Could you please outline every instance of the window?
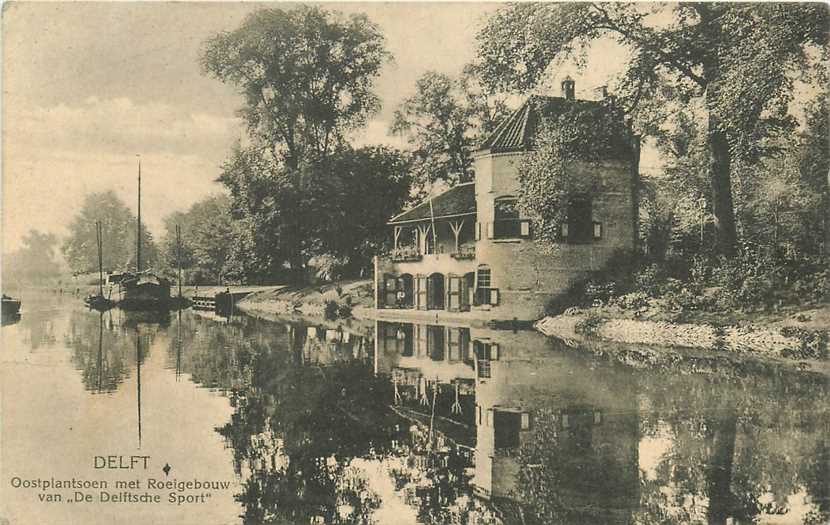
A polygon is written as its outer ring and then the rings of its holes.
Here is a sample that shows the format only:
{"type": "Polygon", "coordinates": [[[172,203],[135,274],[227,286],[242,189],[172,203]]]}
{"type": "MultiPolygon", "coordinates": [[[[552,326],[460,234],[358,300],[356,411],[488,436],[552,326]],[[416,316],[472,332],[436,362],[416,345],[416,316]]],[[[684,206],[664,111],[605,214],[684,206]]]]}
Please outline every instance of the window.
{"type": "Polygon", "coordinates": [[[512,197],[502,197],[496,199],[494,204],[495,212],[495,221],[514,219],[519,219],[519,212],[517,206],[517,200],[512,197]]]}
{"type": "Polygon", "coordinates": [[[566,227],[564,224],[562,233],[564,238],[569,242],[574,243],[586,243],[591,242],[594,237],[594,224],[592,220],[592,210],[591,201],[586,198],[578,198],[570,201],[568,207],[566,227]]]}
{"type": "Polygon", "coordinates": [[[492,305],[498,304],[498,290],[493,288],[492,289],[491,272],[489,266],[481,265],[477,271],[476,294],[476,304],[481,305],[487,304],[492,305]]]}
{"type": "Polygon", "coordinates": [[[490,237],[496,239],[513,238],[517,238],[529,235],[529,223],[521,221],[516,198],[512,197],[500,197],[495,200],[494,205],[494,221],[490,237]],[[523,235],[523,224],[527,231],[527,235],[523,235]]]}
{"type": "Polygon", "coordinates": [[[491,378],[491,361],[495,361],[499,360],[499,345],[494,343],[486,343],[479,341],[474,341],[473,346],[476,358],[478,375],[479,378],[491,378]]]}

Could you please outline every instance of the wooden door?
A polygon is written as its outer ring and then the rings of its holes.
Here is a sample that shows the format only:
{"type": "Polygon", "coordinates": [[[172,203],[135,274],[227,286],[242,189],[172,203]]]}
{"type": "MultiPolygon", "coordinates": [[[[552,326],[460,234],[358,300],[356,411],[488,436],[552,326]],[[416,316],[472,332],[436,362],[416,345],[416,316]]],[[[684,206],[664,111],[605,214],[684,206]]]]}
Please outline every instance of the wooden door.
{"type": "Polygon", "coordinates": [[[427,283],[428,281],[426,277],[421,275],[415,276],[415,285],[416,305],[416,309],[421,310],[427,310],[427,283]]]}
{"type": "Polygon", "coordinates": [[[450,274],[448,277],[447,296],[447,310],[455,312],[461,311],[462,291],[462,277],[450,274]]]}

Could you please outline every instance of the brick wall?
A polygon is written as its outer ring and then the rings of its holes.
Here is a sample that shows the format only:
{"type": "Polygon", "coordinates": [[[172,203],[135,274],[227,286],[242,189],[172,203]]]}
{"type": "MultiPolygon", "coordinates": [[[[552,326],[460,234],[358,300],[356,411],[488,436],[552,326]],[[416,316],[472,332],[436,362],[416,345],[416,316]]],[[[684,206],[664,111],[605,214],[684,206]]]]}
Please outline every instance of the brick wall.
{"type": "Polygon", "coordinates": [[[632,171],[629,162],[611,161],[596,165],[579,162],[571,163],[567,168],[577,175],[582,174],[599,176],[598,191],[592,195],[592,219],[602,224],[602,238],[586,244],[558,244],[551,250],[543,250],[532,239],[487,239],[486,224],[494,220],[494,200],[500,197],[517,195],[519,186],[517,169],[523,153],[479,156],[476,160],[476,185],[477,219],[482,225],[482,238],[476,242],[477,263],[490,266],[493,288],[499,288],[499,308],[506,312],[505,318],[533,319],[540,317],[551,298],[566,291],[572,284],[605,267],[611,258],[621,251],[633,251],[635,235],[635,193],[632,182],[632,171]]]}

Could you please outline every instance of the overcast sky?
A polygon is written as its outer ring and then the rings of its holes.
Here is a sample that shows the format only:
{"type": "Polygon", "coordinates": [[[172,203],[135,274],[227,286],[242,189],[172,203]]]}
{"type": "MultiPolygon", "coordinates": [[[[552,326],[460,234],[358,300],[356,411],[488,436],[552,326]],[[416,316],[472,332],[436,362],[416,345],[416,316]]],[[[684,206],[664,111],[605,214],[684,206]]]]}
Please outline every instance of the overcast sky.
{"type": "MultiPolygon", "coordinates": [[[[235,114],[242,101],[233,88],[201,74],[198,62],[200,44],[213,33],[238,27],[245,15],[268,4],[250,3],[5,3],[3,13],[3,102],[2,208],[4,252],[16,249],[30,227],[62,235],[86,193],[111,189],[135,208],[136,154],[141,154],[143,170],[142,214],[152,232],[159,236],[164,215],[184,209],[205,196],[222,190],[214,181],[233,142],[240,137],[241,125],[235,114]]],[[[402,100],[413,92],[416,79],[429,69],[455,74],[474,57],[474,36],[487,16],[499,6],[493,3],[349,4],[328,5],[345,13],[363,11],[380,26],[395,61],[384,68],[376,86],[384,107],[356,141],[402,145],[387,134],[393,111],[402,100]]],[[[577,95],[586,98],[619,61],[619,50],[603,49],[597,54],[603,60],[577,79],[577,95]]]]}

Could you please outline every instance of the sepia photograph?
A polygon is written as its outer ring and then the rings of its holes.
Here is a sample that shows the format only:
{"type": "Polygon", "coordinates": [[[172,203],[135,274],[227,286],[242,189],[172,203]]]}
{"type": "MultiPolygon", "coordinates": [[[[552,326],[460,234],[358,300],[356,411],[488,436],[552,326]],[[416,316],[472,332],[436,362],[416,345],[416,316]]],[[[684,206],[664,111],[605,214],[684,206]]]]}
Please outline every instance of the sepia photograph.
{"type": "Polygon", "coordinates": [[[830,6],[825,2],[399,2],[45,1],[2,1],[0,249],[0,525],[828,525],[830,521],[830,6]]]}

